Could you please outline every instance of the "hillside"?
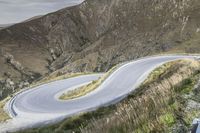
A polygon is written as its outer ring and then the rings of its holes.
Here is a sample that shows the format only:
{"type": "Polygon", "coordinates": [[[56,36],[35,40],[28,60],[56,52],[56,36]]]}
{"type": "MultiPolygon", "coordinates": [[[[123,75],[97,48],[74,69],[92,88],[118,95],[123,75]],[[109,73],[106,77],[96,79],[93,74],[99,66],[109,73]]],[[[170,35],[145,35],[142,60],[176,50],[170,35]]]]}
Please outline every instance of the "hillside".
{"type": "Polygon", "coordinates": [[[0,30],[7,27],[11,25],[12,24],[0,24],[0,30]]]}
{"type": "Polygon", "coordinates": [[[186,0],[182,1],[178,0],[128,0],[124,1],[120,0],[87,0],[79,5],[63,9],[54,13],[49,14],[33,20],[14,25],[8,28],[0,30],[0,62],[1,66],[0,73],[0,79],[9,79],[15,83],[15,88],[19,87],[20,82],[30,82],[48,73],[59,69],[60,73],[80,72],[87,71],[106,71],[114,65],[125,61],[148,55],[159,53],[179,52],[198,53],[200,49],[200,24],[200,10],[199,8],[200,4],[198,0],[186,0]]]}

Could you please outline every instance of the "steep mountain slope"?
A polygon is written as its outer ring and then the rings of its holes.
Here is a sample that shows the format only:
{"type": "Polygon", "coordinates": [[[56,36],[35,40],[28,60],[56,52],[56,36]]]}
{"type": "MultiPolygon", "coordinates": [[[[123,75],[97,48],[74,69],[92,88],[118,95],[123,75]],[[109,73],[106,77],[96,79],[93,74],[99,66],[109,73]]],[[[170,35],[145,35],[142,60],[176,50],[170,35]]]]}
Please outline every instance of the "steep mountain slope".
{"type": "Polygon", "coordinates": [[[200,34],[200,2],[197,0],[122,0],[87,0],[79,5],[67,8],[27,22],[21,23],[0,31],[0,47],[1,51],[0,62],[1,66],[0,75],[2,78],[5,72],[11,72],[11,78],[18,79],[24,74],[13,66],[17,66],[5,61],[5,55],[13,55],[14,60],[22,65],[26,74],[37,78],[39,74],[43,75],[50,71],[54,71],[58,69],[62,72],[97,71],[103,71],[120,62],[136,58],[147,55],[164,52],[191,52],[189,53],[199,52],[200,48],[200,42],[199,38],[200,34]]]}
{"type": "Polygon", "coordinates": [[[0,30],[7,27],[11,25],[12,24],[0,24],[0,30]]]}

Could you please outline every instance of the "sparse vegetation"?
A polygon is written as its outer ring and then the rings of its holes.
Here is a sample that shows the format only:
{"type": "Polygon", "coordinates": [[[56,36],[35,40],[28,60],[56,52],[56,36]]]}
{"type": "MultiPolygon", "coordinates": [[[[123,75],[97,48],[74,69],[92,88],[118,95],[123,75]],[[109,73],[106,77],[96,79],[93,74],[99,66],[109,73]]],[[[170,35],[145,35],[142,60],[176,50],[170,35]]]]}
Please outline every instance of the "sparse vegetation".
{"type": "Polygon", "coordinates": [[[73,90],[67,92],[62,94],[59,98],[59,99],[64,100],[68,100],[77,98],[85,95],[95,90],[98,86],[99,85],[102,83],[98,81],[100,80],[95,80],[97,81],[93,81],[87,85],[83,86],[73,90]]]}
{"type": "Polygon", "coordinates": [[[87,85],[83,86],[73,90],[67,92],[62,94],[59,98],[59,99],[63,100],[67,100],[77,98],[85,95],[93,91],[100,86],[107,77],[118,67],[116,66],[111,69],[103,76],[97,80],[95,81],[93,81],[87,85]]]}
{"type": "Polygon", "coordinates": [[[6,100],[0,101],[0,123],[5,121],[10,118],[6,112],[4,111],[4,107],[9,98],[4,99],[6,100]]]}
{"type": "Polygon", "coordinates": [[[186,53],[184,52],[189,53],[194,53],[192,54],[197,53],[199,53],[200,35],[200,32],[196,32],[198,33],[193,34],[189,40],[181,42],[179,45],[177,45],[169,51],[165,53],[186,53]]]}
{"type": "Polygon", "coordinates": [[[170,68],[173,64],[173,62],[164,64],[161,66],[155,69],[148,77],[143,84],[147,84],[153,81],[154,81],[159,78],[165,73],[166,73],[169,68],[170,70],[170,68]]]}

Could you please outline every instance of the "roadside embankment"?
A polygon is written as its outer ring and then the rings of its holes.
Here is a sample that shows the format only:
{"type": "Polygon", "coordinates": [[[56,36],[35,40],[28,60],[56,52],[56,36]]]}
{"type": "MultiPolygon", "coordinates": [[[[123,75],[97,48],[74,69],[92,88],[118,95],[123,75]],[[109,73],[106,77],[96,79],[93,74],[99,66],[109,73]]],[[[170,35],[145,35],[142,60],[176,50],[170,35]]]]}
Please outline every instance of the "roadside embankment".
{"type": "Polygon", "coordinates": [[[91,133],[95,132],[114,133],[118,132],[122,133],[137,132],[135,133],[152,132],[175,132],[173,133],[181,132],[185,132],[189,131],[191,124],[192,120],[200,115],[200,101],[198,97],[200,96],[200,85],[198,84],[200,75],[200,62],[193,60],[181,60],[177,61],[174,61],[163,65],[155,70],[150,74],[148,79],[135,91],[127,98],[121,102],[115,105],[110,106],[101,108],[93,112],[80,114],[80,115],[69,118],[62,122],[54,125],[41,128],[34,129],[30,129],[23,132],[46,132],[50,131],[57,132],[83,132],[91,133]]]}

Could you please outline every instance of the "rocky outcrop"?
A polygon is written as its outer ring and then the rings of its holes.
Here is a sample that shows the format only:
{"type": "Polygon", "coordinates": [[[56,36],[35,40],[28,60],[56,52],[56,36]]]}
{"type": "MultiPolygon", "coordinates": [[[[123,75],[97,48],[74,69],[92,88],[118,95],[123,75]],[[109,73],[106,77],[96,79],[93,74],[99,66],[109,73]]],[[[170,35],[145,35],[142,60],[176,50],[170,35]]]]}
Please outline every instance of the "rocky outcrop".
{"type": "Polygon", "coordinates": [[[6,65],[12,69],[13,71],[17,71],[18,75],[18,77],[15,77],[14,74],[8,71],[5,71],[3,74],[2,79],[0,79],[0,100],[5,98],[9,95],[23,88],[28,87],[30,83],[31,83],[40,76],[38,73],[35,73],[28,70],[19,62],[14,58],[14,56],[7,52],[6,53],[2,52],[1,51],[1,55],[2,55],[6,65]]]}
{"type": "Polygon", "coordinates": [[[19,62],[14,59],[13,55],[12,55],[8,53],[7,52],[4,56],[7,63],[11,65],[12,67],[18,71],[22,72],[23,74],[24,68],[19,62]]]}
{"type": "Polygon", "coordinates": [[[12,95],[12,94],[20,90],[21,89],[26,88],[24,87],[29,87],[30,84],[28,80],[24,80],[23,82],[23,80],[19,82],[14,82],[12,78],[11,77],[7,77],[7,78],[4,79],[6,80],[0,80],[0,100],[4,99],[5,98],[10,95],[11,97],[12,95]]]}
{"type": "MultiPolygon", "coordinates": [[[[12,67],[12,68],[16,70],[20,73],[22,77],[26,78],[27,80],[31,80],[32,79],[33,80],[37,74],[32,72],[25,69],[20,62],[16,61],[14,57],[9,53],[5,53],[4,55],[3,53],[6,63],[12,67]]],[[[9,75],[9,78],[11,74],[9,73],[10,74],[5,73],[5,74],[9,75]]]]}
{"type": "Polygon", "coordinates": [[[11,80],[13,79],[8,78],[7,79],[0,81],[0,100],[4,99],[5,98],[10,94],[15,92],[16,86],[15,88],[15,83],[11,80]]]}

